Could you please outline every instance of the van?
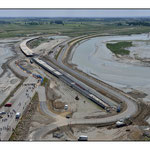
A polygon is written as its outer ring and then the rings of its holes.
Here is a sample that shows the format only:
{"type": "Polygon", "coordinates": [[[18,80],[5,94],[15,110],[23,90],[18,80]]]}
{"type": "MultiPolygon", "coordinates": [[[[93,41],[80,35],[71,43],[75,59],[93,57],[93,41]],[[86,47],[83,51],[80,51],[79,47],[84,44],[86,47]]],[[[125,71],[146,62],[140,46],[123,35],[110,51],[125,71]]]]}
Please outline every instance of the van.
{"type": "Polygon", "coordinates": [[[16,119],[19,119],[21,115],[20,111],[19,113],[18,111],[16,114],[16,119]]]}
{"type": "Polygon", "coordinates": [[[88,136],[81,135],[80,137],[79,135],[78,141],[88,141],[88,136]]]}

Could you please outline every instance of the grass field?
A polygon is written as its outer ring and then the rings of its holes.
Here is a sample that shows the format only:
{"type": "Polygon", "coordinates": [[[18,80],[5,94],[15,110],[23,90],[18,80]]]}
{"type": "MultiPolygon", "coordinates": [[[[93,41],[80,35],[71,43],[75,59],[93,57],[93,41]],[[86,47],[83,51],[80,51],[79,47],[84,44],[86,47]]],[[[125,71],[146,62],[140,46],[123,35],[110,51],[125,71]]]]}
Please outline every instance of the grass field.
{"type": "Polygon", "coordinates": [[[128,42],[124,41],[123,42],[113,43],[108,43],[106,44],[107,48],[111,50],[111,51],[117,55],[117,54],[124,55],[129,55],[130,51],[125,49],[125,48],[130,47],[132,46],[132,42],[128,42]]]}

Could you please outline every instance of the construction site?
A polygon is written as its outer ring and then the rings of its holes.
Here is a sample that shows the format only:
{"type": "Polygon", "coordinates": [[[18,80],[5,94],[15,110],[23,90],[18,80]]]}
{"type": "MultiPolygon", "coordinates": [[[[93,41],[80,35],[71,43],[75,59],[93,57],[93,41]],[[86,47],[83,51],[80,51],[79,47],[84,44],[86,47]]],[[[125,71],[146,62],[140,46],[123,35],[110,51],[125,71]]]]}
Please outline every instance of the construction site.
{"type": "Polygon", "coordinates": [[[63,22],[56,19],[55,21],[45,18],[41,20],[35,18],[36,21],[28,19],[17,20],[17,23],[12,21],[8,26],[13,24],[17,26],[20,23],[22,27],[18,28],[17,35],[0,39],[0,109],[0,140],[3,141],[145,141],[150,140],[150,81],[149,76],[150,72],[149,68],[150,64],[150,53],[149,49],[150,43],[150,37],[149,28],[144,26],[142,29],[127,24],[132,24],[131,20],[100,20],[94,19],[90,22],[81,18],[82,22],[76,18],[72,20],[66,19],[63,22]],[[101,25],[105,29],[100,31],[95,27],[99,26],[100,21],[104,21],[101,25]],[[24,26],[25,27],[23,31],[18,30],[24,26]],[[86,35],[85,29],[90,29],[86,35]],[[74,30],[79,28],[79,33],[74,30]],[[108,21],[110,21],[113,25],[109,25],[108,21]]]}

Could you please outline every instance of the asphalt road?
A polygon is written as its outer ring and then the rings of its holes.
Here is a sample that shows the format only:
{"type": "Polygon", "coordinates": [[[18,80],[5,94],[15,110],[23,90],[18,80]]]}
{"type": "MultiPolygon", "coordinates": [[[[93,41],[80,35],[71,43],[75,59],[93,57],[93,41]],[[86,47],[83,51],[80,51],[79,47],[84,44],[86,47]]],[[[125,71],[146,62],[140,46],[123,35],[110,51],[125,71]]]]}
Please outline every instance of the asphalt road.
{"type": "Polygon", "coordinates": [[[33,97],[36,88],[32,89],[33,86],[31,85],[30,84],[34,82],[34,83],[37,82],[37,79],[36,79],[31,76],[30,76],[25,80],[24,84],[28,84],[30,85],[26,85],[28,86],[23,85],[16,91],[13,97],[12,96],[8,102],[8,103],[12,103],[12,106],[9,108],[7,108],[3,106],[0,110],[0,112],[3,111],[8,112],[2,117],[4,118],[0,119],[0,139],[3,141],[8,141],[13,131],[13,129],[15,129],[18,123],[18,120],[16,120],[16,112],[20,112],[21,114],[22,115],[25,109],[28,105],[30,102],[32,97],[33,97]]]}
{"type": "MultiPolygon", "coordinates": [[[[69,42],[75,39],[77,39],[80,37],[77,38],[74,38],[63,42],[54,47],[52,51],[54,52],[49,54],[50,58],[50,59],[53,63],[59,65],[57,66],[61,66],[59,67],[64,69],[62,70],[67,70],[68,72],[72,73],[77,76],[81,79],[85,81],[85,83],[92,83],[93,86],[98,85],[98,86],[95,87],[99,88],[99,85],[97,84],[98,83],[90,79],[89,78],[82,75],[67,66],[66,66],[62,63],[62,59],[66,50],[67,48],[68,50],[68,42],[69,42]],[[63,45],[64,47],[61,51],[57,59],[57,62],[54,56],[55,51],[58,51],[60,49],[60,45],[63,45]]],[[[92,93],[99,98],[105,102],[112,107],[118,106],[118,104],[114,101],[113,101],[109,98],[103,95],[92,88],[91,88],[82,82],[70,75],[64,71],[63,71],[63,75],[64,74],[68,77],[70,78],[77,83],[86,89],[88,89],[88,91],[92,93]]],[[[56,67],[56,66],[51,63],[48,63],[52,66],[61,72],[61,70],[56,67]]],[[[82,38],[85,36],[81,36],[80,38],[82,38]]],[[[101,87],[102,89],[102,86],[101,87]]]]}
{"type": "Polygon", "coordinates": [[[16,59],[12,61],[9,65],[12,70],[17,74],[22,77],[23,77],[27,78],[28,76],[28,74],[24,72],[17,66],[16,67],[15,61],[18,59],[16,59]]]}
{"type": "MultiPolygon", "coordinates": [[[[105,91],[107,93],[108,93],[114,97],[118,98],[121,101],[126,103],[127,105],[127,109],[121,114],[123,114],[122,117],[130,117],[135,114],[136,114],[136,113],[138,109],[138,107],[135,101],[130,99],[127,97],[118,92],[98,83],[95,81],[87,77],[82,75],[74,70],[63,64],[62,59],[66,50],[68,47],[68,45],[65,46],[65,47],[60,53],[57,59],[57,66],[58,65],[65,70],[67,70],[67,72],[69,72],[75,75],[81,79],[86,83],[89,83],[99,89],[101,89],[105,91]]],[[[50,59],[53,61],[54,61],[54,59],[50,59]]],[[[56,61],[54,62],[55,64],[56,62],[56,61]]],[[[118,116],[117,114],[116,116],[118,116]]]]}

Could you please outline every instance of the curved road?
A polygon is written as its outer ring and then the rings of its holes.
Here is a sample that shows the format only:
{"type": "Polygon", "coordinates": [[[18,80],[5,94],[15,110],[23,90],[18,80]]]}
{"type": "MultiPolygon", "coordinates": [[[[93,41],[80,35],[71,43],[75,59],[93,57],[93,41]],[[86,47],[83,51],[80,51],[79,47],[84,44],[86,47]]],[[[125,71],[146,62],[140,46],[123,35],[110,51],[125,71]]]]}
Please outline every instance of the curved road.
{"type": "MultiPolygon", "coordinates": [[[[109,88],[103,85],[102,85],[91,79],[86,76],[84,76],[72,69],[67,66],[64,65],[62,61],[62,59],[66,50],[68,47],[67,43],[64,49],[63,47],[63,49],[60,53],[58,57],[57,61],[51,57],[50,56],[51,62],[52,60],[54,64],[55,63],[61,68],[64,70],[66,70],[72,74],[73,74],[84,81],[84,83],[88,83],[103,91],[104,91],[110,95],[112,95],[112,96],[117,98],[121,101],[126,103],[127,104],[127,108],[123,113],[124,115],[122,116],[126,117],[130,117],[134,115],[135,114],[136,114],[138,107],[135,101],[125,96],[120,93],[109,88]]],[[[116,116],[118,116],[117,114],[116,116]]]]}
{"type": "MultiPolygon", "coordinates": [[[[40,107],[43,112],[47,115],[52,117],[56,119],[56,122],[49,125],[44,126],[34,131],[30,137],[31,140],[42,140],[43,137],[49,132],[58,128],[59,127],[68,125],[87,124],[99,124],[115,122],[122,118],[130,117],[136,114],[138,109],[138,107],[135,101],[129,98],[122,94],[96,82],[97,81],[92,80],[87,77],[80,74],[74,70],[63,64],[62,59],[66,51],[67,48],[68,50],[68,46],[67,42],[62,43],[67,45],[61,50],[61,51],[58,57],[57,61],[53,58],[55,57],[50,57],[50,58],[53,63],[53,65],[56,64],[55,68],[59,68],[56,66],[58,66],[65,71],[66,70],[72,74],[73,74],[79,78],[86,83],[91,83],[89,84],[93,85],[99,89],[102,90],[123,102],[125,102],[127,106],[126,110],[113,116],[108,117],[104,118],[92,119],[67,119],[53,113],[48,109],[46,103],[46,98],[44,101],[43,98],[40,102],[40,107]]],[[[56,49],[59,48],[59,45],[55,47],[54,50],[58,50],[56,49]]],[[[41,92],[39,92],[40,95],[41,92]]],[[[40,91],[42,90],[38,90],[40,91]]]]}

